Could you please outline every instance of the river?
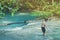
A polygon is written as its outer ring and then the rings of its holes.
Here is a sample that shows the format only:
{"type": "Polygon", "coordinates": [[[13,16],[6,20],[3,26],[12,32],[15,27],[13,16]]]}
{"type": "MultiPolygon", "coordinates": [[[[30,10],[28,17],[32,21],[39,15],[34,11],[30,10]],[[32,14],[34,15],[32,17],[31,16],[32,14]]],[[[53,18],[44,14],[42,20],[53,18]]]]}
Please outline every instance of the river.
{"type": "Polygon", "coordinates": [[[36,21],[36,20],[33,19],[37,18],[36,17],[26,16],[28,17],[24,16],[15,16],[13,17],[8,17],[1,19],[0,20],[0,24],[8,23],[15,22],[20,22],[26,20],[34,20],[34,21],[31,22],[26,24],[24,23],[18,24],[14,24],[3,26],[1,24],[0,29],[0,40],[60,40],[60,21],[48,21],[47,23],[48,27],[45,38],[42,34],[41,27],[41,20],[36,21]]]}

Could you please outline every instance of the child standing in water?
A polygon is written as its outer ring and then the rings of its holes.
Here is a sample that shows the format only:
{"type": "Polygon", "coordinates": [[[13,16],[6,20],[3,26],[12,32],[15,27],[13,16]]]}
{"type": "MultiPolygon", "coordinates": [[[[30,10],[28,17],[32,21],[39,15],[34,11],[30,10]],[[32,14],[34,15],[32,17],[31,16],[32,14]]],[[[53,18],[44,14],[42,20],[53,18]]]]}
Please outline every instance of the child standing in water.
{"type": "Polygon", "coordinates": [[[41,27],[43,34],[44,37],[46,34],[46,30],[47,24],[46,23],[48,19],[44,19],[44,21],[42,21],[41,27]]]}

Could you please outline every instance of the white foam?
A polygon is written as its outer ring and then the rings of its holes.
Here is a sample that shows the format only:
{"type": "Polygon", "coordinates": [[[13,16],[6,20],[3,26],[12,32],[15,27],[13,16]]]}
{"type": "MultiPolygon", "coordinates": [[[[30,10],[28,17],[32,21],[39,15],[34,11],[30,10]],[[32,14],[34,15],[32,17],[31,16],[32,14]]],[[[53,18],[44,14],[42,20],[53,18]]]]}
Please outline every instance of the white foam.
{"type": "Polygon", "coordinates": [[[15,28],[3,29],[3,30],[7,31],[11,31],[20,30],[23,28],[21,27],[17,27],[15,28]]]}
{"type": "Polygon", "coordinates": [[[42,29],[39,27],[35,27],[35,29],[42,29]]]}
{"type": "Polygon", "coordinates": [[[12,23],[12,21],[2,21],[2,23],[12,23]]]}
{"type": "Polygon", "coordinates": [[[39,22],[32,22],[28,24],[26,25],[32,25],[39,24],[39,22]]]}

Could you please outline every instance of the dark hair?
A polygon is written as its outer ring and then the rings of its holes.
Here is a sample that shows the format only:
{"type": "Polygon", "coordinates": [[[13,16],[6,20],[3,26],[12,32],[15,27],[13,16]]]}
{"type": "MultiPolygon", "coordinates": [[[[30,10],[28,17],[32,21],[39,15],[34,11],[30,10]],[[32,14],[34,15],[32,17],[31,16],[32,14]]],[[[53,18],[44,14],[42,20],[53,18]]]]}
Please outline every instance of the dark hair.
{"type": "Polygon", "coordinates": [[[43,19],[46,21],[48,21],[48,18],[43,19]]]}

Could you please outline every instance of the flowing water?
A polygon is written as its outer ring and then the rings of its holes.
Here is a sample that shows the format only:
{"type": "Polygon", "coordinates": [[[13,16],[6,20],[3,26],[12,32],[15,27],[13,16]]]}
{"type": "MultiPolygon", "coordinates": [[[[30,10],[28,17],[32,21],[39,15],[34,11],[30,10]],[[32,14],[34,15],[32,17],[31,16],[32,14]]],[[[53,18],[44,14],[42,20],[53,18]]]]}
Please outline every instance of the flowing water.
{"type": "MultiPolygon", "coordinates": [[[[35,20],[31,22],[26,24],[26,23],[20,23],[20,24],[11,24],[11,25],[2,26],[2,25],[0,26],[0,40],[60,40],[60,21],[48,21],[47,24],[48,25],[48,29],[47,29],[46,36],[44,36],[42,35],[42,31],[41,31],[41,20],[35,21],[35,20]]],[[[14,16],[14,17],[7,17],[0,20],[0,24],[4,24],[5,23],[6,24],[6,23],[12,23],[12,22],[20,22],[25,20],[32,20],[35,19],[35,17],[32,17],[31,16],[29,17],[29,16],[26,17],[26,16],[20,16],[20,17],[18,16],[18,17],[17,16],[16,17],[14,16]],[[22,18],[22,17],[24,17],[22,18]],[[21,18],[20,17],[21,17],[21,18]]]]}

